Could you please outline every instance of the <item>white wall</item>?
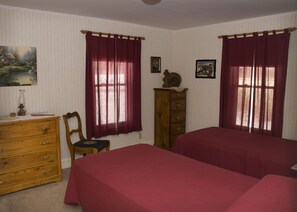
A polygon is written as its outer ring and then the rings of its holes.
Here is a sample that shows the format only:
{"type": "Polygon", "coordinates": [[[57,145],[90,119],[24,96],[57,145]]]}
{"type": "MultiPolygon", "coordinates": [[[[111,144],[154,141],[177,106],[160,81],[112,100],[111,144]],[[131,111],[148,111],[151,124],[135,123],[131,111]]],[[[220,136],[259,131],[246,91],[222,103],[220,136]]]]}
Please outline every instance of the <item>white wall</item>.
{"type": "MultiPolygon", "coordinates": [[[[171,72],[177,72],[182,75],[182,87],[188,87],[187,118],[187,131],[205,127],[218,126],[221,54],[222,40],[218,39],[218,35],[274,29],[297,26],[297,13],[292,13],[260,18],[174,31],[119,22],[76,16],[44,12],[32,10],[0,6],[0,45],[11,46],[31,46],[37,48],[38,86],[24,87],[0,87],[0,115],[7,115],[11,112],[17,112],[18,89],[22,88],[26,89],[26,107],[29,112],[36,112],[47,111],[61,115],[71,111],[77,110],[81,114],[82,122],[85,122],[85,103],[84,83],[85,77],[84,73],[85,67],[85,36],[79,32],[83,29],[97,31],[142,36],[146,38],[142,43],[142,119],[143,129],[141,139],[138,133],[108,137],[111,141],[111,149],[117,148],[141,142],[148,143],[153,143],[154,123],[154,109],[153,88],[162,86],[163,74],[150,74],[150,56],[160,56],[162,60],[162,71],[167,68],[171,72]],[[196,59],[217,59],[217,79],[195,79],[195,63],[196,59]]],[[[297,100],[296,96],[297,86],[297,30],[291,34],[285,110],[284,137],[297,140],[297,100]]],[[[60,121],[62,161],[64,167],[69,165],[69,155],[65,139],[64,123],[60,121]]]]}
{"type": "MultiPolygon", "coordinates": [[[[219,120],[220,73],[221,64],[222,40],[217,38],[220,35],[226,35],[239,33],[260,31],[267,30],[280,29],[297,26],[297,12],[238,21],[206,26],[187,29],[174,32],[173,67],[181,73],[183,80],[183,84],[189,88],[188,92],[187,123],[187,131],[198,129],[210,126],[218,126],[219,120]],[[217,75],[216,79],[195,79],[195,61],[198,59],[217,59],[216,71],[217,75]]],[[[291,139],[297,140],[297,80],[297,30],[291,33],[289,52],[286,89],[284,118],[283,137],[291,139]]]]}
{"type": "MultiPolygon", "coordinates": [[[[110,136],[111,144],[111,149],[117,148],[141,142],[149,143],[153,143],[154,118],[153,113],[154,108],[153,93],[153,88],[162,86],[163,73],[150,74],[150,56],[160,56],[162,59],[162,71],[166,68],[171,70],[172,66],[172,32],[168,30],[112,21],[53,13],[43,12],[34,10],[22,9],[0,6],[0,45],[9,46],[28,46],[37,48],[37,62],[38,86],[12,87],[0,87],[0,115],[7,115],[11,112],[17,112],[18,89],[25,88],[26,106],[28,113],[46,111],[61,115],[71,111],[77,110],[81,114],[82,122],[85,123],[85,91],[84,87],[85,77],[85,37],[79,30],[84,29],[93,31],[106,32],[130,35],[142,36],[146,38],[142,43],[142,119],[143,131],[140,140],[138,133],[133,133],[117,136],[110,136]]],[[[68,164],[69,155],[66,143],[64,124],[61,119],[60,123],[61,139],[61,155],[64,166],[68,164]]]]}

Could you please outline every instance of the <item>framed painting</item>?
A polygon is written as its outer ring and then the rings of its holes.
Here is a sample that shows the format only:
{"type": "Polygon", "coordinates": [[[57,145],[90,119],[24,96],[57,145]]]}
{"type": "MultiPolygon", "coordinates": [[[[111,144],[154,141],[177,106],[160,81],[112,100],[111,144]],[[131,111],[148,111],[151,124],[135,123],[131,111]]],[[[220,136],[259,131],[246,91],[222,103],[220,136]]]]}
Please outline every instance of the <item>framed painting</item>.
{"type": "Polygon", "coordinates": [[[152,56],[151,59],[151,73],[161,73],[161,57],[156,57],[152,56]]]}
{"type": "Polygon", "coordinates": [[[37,68],[36,47],[24,47],[4,46],[0,46],[0,87],[7,86],[20,86],[37,85],[37,68]]]}
{"type": "Polygon", "coordinates": [[[213,80],[216,76],[216,60],[196,60],[196,66],[195,77],[198,78],[213,78],[213,80]]]}

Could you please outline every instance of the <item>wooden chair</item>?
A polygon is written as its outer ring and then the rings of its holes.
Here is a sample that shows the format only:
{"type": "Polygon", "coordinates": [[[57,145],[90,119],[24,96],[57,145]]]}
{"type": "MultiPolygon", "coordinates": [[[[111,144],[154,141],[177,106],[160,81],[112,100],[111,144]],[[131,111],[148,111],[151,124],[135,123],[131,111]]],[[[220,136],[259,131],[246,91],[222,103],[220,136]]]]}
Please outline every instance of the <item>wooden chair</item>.
{"type": "Polygon", "coordinates": [[[78,111],[77,113],[76,111],[62,116],[65,124],[66,130],[66,138],[71,157],[71,165],[75,159],[75,154],[81,154],[86,157],[86,154],[99,152],[104,149],[109,152],[110,145],[110,141],[108,140],[88,140],[83,136],[81,124],[81,120],[78,111]],[[77,125],[77,128],[71,129],[70,124],[70,119],[73,119],[74,122],[76,118],[77,125]],[[78,141],[72,141],[75,139],[71,139],[78,134],[78,141]]]}

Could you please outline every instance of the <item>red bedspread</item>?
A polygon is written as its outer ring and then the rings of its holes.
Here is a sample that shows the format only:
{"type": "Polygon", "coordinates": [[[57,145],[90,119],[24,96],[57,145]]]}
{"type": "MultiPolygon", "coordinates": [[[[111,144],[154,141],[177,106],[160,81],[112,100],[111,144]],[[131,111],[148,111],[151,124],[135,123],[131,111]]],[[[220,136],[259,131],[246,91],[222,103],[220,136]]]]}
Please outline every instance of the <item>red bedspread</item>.
{"type": "Polygon", "coordinates": [[[211,127],[186,133],[176,138],[172,151],[179,154],[204,162],[231,170],[254,177],[261,178],[268,174],[278,174],[293,177],[297,177],[297,172],[291,169],[292,166],[297,163],[297,141],[290,140],[267,136],[257,135],[235,130],[215,127],[211,127]]]}
{"type": "Polygon", "coordinates": [[[282,176],[270,175],[266,175],[260,182],[255,185],[250,189],[233,204],[227,211],[230,212],[274,212],[297,211],[297,180],[295,179],[282,176]]]}
{"type": "Polygon", "coordinates": [[[138,212],[142,211],[171,212],[179,211],[182,212],[201,211],[222,212],[228,208],[251,187],[256,184],[259,180],[254,178],[206,164],[198,161],[151,146],[143,144],[139,144],[98,154],[91,155],[87,157],[76,160],[72,166],[65,198],[65,203],[74,204],[80,204],[86,212],[96,212],[121,211],[138,212]]]}

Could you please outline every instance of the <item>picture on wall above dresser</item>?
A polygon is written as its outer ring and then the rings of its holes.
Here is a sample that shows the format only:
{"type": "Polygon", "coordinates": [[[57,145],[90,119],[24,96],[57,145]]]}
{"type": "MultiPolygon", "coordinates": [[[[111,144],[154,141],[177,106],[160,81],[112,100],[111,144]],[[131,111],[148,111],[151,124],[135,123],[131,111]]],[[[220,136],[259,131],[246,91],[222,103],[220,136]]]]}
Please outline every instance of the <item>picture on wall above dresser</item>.
{"type": "Polygon", "coordinates": [[[196,60],[196,64],[195,77],[198,78],[211,78],[215,79],[216,77],[216,60],[196,60]]]}
{"type": "Polygon", "coordinates": [[[0,87],[7,86],[26,86],[37,85],[37,62],[36,47],[26,47],[4,46],[0,46],[0,87]]]}

